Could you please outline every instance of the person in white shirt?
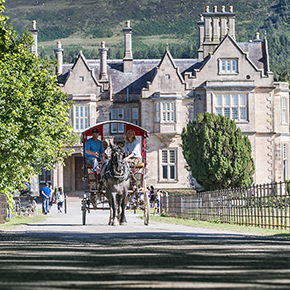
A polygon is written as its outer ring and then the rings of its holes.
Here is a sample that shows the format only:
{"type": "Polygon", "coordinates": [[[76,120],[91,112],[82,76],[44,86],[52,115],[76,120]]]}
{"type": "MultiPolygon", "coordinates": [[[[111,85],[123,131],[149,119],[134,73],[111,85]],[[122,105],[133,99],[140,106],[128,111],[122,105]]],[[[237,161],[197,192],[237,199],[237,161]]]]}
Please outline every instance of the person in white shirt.
{"type": "Polygon", "coordinates": [[[136,138],[134,130],[130,129],[129,129],[126,134],[124,151],[128,154],[127,155],[124,159],[130,164],[130,163],[135,165],[135,166],[141,163],[142,163],[142,159],[140,147],[140,144],[136,138]]]}

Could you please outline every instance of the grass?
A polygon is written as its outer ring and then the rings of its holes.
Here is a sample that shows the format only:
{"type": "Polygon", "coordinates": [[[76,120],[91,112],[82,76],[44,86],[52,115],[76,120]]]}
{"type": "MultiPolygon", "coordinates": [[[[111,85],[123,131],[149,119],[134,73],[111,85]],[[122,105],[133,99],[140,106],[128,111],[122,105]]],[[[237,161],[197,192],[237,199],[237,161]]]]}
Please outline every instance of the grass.
{"type": "MultiPolygon", "coordinates": [[[[157,215],[150,215],[150,221],[152,221],[179,225],[183,225],[192,227],[196,227],[200,228],[217,230],[238,232],[246,234],[251,234],[263,236],[270,236],[281,237],[285,238],[290,239],[290,230],[281,230],[261,228],[255,227],[235,225],[236,224],[229,224],[221,223],[214,221],[210,222],[206,221],[193,220],[176,218],[170,217],[165,217],[157,215]]],[[[151,213],[152,208],[149,212],[151,213]]]]}
{"type": "Polygon", "coordinates": [[[41,209],[39,209],[38,212],[38,216],[36,217],[30,217],[16,216],[12,219],[8,219],[6,223],[0,225],[0,231],[3,231],[12,230],[17,226],[22,225],[26,225],[30,224],[44,221],[47,217],[48,216],[43,216],[41,213],[41,209]]]}

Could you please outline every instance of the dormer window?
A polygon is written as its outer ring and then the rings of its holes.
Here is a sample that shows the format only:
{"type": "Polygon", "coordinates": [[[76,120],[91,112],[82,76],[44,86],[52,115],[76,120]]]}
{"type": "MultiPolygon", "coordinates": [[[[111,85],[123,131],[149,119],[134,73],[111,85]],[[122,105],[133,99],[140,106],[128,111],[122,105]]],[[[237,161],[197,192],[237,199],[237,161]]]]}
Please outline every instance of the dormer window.
{"type": "Polygon", "coordinates": [[[238,72],[238,60],[236,59],[220,59],[219,62],[219,73],[222,74],[237,74],[238,72]]]}

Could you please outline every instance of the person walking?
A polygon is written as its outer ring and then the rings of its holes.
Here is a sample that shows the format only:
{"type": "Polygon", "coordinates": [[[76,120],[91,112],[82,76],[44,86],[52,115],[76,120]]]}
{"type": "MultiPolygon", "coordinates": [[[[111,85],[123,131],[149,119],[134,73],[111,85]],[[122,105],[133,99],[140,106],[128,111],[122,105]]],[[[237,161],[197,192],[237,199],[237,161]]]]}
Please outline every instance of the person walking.
{"type": "Polygon", "coordinates": [[[160,213],[161,200],[163,196],[163,195],[162,191],[158,189],[156,194],[157,202],[157,213],[160,213]]]}
{"type": "Polygon", "coordinates": [[[58,213],[62,213],[62,209],[64,197],[64,195],[61,187],[59,187],[56,195],[57,200],[58,212],[58,213]]]}
{"type": "Polygon", "coordinates": [[[42,199],[43,197],[42,206],[42,213],[46,215],[47,214],[49,213],[49,202],[50,198],[51,190],[48,183],[45,184],[47,185],[43,187],[41,191],[42,199]]]}
{"type": "Polygon", "coordinates": [[[155,199],[156,195],[155,194],[155,190],[152,184],[150,187],[150,203],[152,208],[155,207],[155,199]]]}

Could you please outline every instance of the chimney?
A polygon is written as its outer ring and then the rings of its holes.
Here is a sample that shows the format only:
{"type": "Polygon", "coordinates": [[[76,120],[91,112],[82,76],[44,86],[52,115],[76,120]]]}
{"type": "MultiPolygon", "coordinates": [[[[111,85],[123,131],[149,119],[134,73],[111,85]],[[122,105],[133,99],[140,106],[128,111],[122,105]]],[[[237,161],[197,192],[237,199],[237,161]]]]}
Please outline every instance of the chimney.
{"type": "Polygon", "coordinates": [[[61,47],[61,42],[59,41],[57,41],[57,48],[54,49],[55,56],[57,60],[56,74],[57,76],[62,75],[63,61],[63,51],[64,51],[61,47]]]}
{"type": "Polygon", "coordinates": [[[124,35],[125,51],[123,61],[123,71],[126,72],[132,72],[133,68],[133,64],[132,45],[132,30],[134,30],[130,27],[130,23],[129,19],[126,23],[126,27],[124,28],[123,29],[124,35]]]}
{"type": "Polygon", "coordinates": [[[217,6],[213,6],[213,12],[209,12],[209,6],[206,6],[205,11],[202,15],[204,20],[198,22],[200,35],[200,41],[199,45],[198,54],[198,58],[201,59],[205,57],[210,53],[212,53],[219,44],[224,38],[228,34],[235,39],[235,13],[233,13],[233,6],[230,6],[229,12],[225,12],[225,6],[221,6],[221,12],[218,13],[217,6]],[[204,38],[201,37],[201,32],[204,32],[204,38]]]}
{"type": "Polygon", "coordinates": [[[101,43],[101,48],[99,48],[100,56],[100,69],[99,80],[102,81],[108,81],[107,68],[107,54],[108,48],[105,47],[105,43],[103,40],[101,43]]]}
{"type": "Polygon", "coordinates": [[[235,39],[235,13],[233,13],[233,6],[230,6],[229,9],[230,14],[229,15],[228,20],[229,32],[228,32],[230,36],[234,39],[235,39]]]}
{"type": "Polygon", "coordinates": [[[227,16],[223,13],[225,13],[225,6],[222,6],[222,12],[221,16],[220,21],[221,40],[225,37],[228,31],[227,30],[227,16]]]}
{"type": "Polygon", "coordinates": [[[254,41],[257,42],[262,42],[262,40],[260,38],[260,33],[258,32],[255,33],[255,37],[254,41]]]}
{"type": "Polygon", "coordinates": [[[204,20],[202,15],[200,15],[200,21],[197,22],[199,23],[197,23],[199,27],[199,44],[198,55],[198,59],[203,59],[203,50],[204,34],[204,20]]]}
{"type": "Polygon", "coordinates": [[[34,42],[31,47],[31,53],[36,55],[37,56],[38,56],[37,47],[37,35],[39,31],[36,27],[36,22],[34,19],[32,22],[32,28],[30,29],[34,42]]]}
{"type": "Polygon", "coordinates": [[[206,6],[206,10],[204,14],[203,13],[204,19],[204,42],[207,43],[211,43],[212,37],[212,21],[211,17],[206,14],[209,14],[209,6],[206,6]]]}
{"type": "Polygon", "coordinates": [[[214,6],[214,11],[212,18],[212,29],[213,35],[212,42],[216,44],[218,44],[220,39],[220,33],[219,14],[217,12],[217,6],[214,6]]]}

